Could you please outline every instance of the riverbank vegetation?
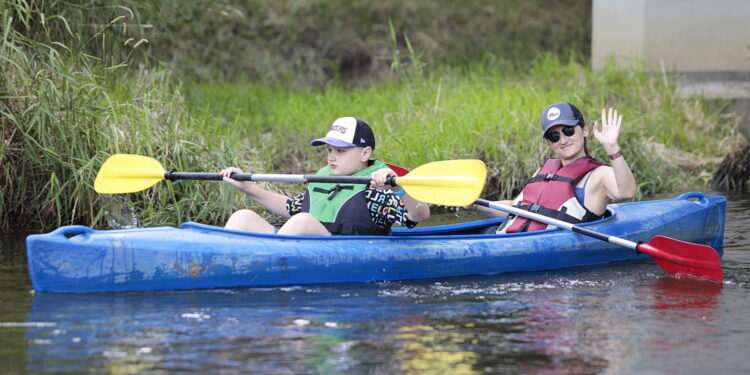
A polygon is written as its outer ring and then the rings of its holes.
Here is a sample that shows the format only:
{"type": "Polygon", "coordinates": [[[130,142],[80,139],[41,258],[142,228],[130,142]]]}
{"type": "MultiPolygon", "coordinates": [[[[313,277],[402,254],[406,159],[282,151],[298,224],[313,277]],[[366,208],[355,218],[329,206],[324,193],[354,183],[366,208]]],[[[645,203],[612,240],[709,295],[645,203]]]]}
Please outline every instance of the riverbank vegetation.
{"type": "MultiPolygon", "coordinates": [[[[254,205],[226,184],[215,182],[164,182],[144,192],[118,197],[96,195],[92,187],[99,166],[112,153],[134,153],[156,158],[168,169],[184,171],[215,171],[230,165],[265,173],[312,173],[325,164],[323,150],[306,146],[310,139],[321,136],[336,117],[353,115],[369,121],[378,135],[377,157],[410,168],[435,160],[480,157],[490,168],[484,197],[492,199],[512,196],[548,153],[538,133],[539,112],[549,103],[564,100],[576,103],[591,124],[604,106],[615,106],[625,114],[622,147],[639,180],[639,196],[706,186],[716,165],[739,139],[732,119],[721,114],[721,104],[679,99],[669,74],[651,74],[640,68],[623,69],[611,64],[601,73],[587,67],[589,16],[576,18],[554,17],[567,7],[586,14],[589,1],[501,3],[491,6],[475,0],[464,4],[425,7],[408,2],[278,2],[198,1],[182,6],[141,1],[91,2],[17,0],[0,7],[2,27],[0,46],[0,124],[2,128],[0,230],[43,230],[74,223],[105,227],[121,227],[122,212],[134,212],[140,226],[172,224],[188,220],[220,225],[233,209],[254,205]],[[544,8],[561,6],[557,13],[544,8]]],[[[277,183],[265,185],[282,193],[298,192],[303,186],[277,183]]],[[[606,157],[593,137],[589,146],[595,157],[606,157]]]]}

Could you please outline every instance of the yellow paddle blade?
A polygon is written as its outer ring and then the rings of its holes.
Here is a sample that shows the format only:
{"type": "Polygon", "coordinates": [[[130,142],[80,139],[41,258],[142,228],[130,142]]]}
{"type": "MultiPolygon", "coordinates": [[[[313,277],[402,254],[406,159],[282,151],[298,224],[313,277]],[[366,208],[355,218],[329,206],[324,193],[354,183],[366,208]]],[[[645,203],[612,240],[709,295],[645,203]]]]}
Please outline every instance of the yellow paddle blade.
{"type": "Polygon", "coordinates": [[[478,198],[482,191],[486,180],[486,166],[481,160],[452,160],[432,162],[423,165],[413,170],[405,176],[396,178],[396,183],[403,188],[409,195],[417,200],[428,203],[451,206],[465,206],[471,204],[478,198]]]}
{"type": "Polygon", "coordinates": [[[95,180],[94,186],[96,193],[107,194],[117,194],[137,192],[147,189],[163,179],[165,171],[161,164],[156,160],[152,158],[138,155],[126,154],[115,154],[108,158],[100,169],[95,180]]]}

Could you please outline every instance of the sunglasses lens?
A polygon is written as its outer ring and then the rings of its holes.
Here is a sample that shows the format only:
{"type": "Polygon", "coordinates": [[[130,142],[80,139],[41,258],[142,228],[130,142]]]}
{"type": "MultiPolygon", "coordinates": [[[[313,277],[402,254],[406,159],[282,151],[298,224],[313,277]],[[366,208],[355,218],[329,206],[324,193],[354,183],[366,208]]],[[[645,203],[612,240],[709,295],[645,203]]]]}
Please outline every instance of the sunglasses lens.
{"type": "Polygon", "coordinates": [[[544,137],[551,143],[555,143],[559,141],[560,137],[560,136],[559,132],[555,131],[548,134],[544,137]]]}
{"type": "MultiPolygon", "coordinates": [[[[551,143],[555,143],[559,141],[560,139],[560,133],[559,131],[555,131],[553,132],[549,132],[543,136],[547,140],[551,143]]],[[[576,126],[569,126],[562,128],[562,132],[566,137],[570,137],[574,135],[576,130],[576,126]]]]}
{"type": "Polygon", "coordinates": [[[571,126],[569,127],[564,127],[562,130],[563,134],[567,137],[570,137],[574,135],[575,133],[575,126],[571,126]]]}

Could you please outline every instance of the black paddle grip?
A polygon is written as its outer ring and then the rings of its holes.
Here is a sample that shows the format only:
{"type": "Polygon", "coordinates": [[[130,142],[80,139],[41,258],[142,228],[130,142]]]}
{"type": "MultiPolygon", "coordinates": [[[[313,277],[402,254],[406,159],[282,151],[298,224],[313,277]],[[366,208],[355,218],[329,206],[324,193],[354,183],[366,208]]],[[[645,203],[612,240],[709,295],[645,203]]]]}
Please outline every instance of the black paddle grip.
{"type": "Polygon", "coordinates": [[[608,242],[610,237],[609,235],[604,234],[594,231],[581,227],[577,226],[573,226],[571,231],[578,233],[586,235],[603,241],[608,242]]]}
{"type": "Polygon", "coordinates": [[[183,172],[167,171],[164,175],[165,179],[173,181],[178,180],[222,180],[223,178],[220,173],[191,172],[183,172]]]}

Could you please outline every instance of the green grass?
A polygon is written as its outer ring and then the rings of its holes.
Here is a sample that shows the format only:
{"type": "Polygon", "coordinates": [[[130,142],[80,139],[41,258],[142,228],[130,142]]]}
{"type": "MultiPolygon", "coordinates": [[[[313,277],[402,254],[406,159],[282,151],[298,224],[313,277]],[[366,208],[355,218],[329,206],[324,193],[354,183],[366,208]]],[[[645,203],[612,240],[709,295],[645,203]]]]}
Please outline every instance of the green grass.
{"type": "MultiPolygon", "coordinates": [[[[616,106],[625,116],[621,145],[639,183],[639,197],[670,191],[702,188],[716,163],[713,158],[724,156],[738,140],[735,127],[718,113],[721,108],[703,101],[679,99],[669,79],[644,73],[641,69],[619,69],[612,64],[602,73],[592,72],[577,54],[561,62],[559,53],[540,53],[531,63],[509,64],[508,60],[488,58],[460,65],[425,65],[420,49],[401,50],[398,19],[391,31],[391,62],[388,80],[377,74],[356,83],[332,79],[321,85],[301,85],[295,77],[259,79],[203,80],[174,75],[169,65],[130,66],[132,56],[150,55],[134,45],[140,31],[125,27],[126,18],[101,19],[64,1],[32,2],[17,0],[15,8],[0,7],[0,126],[4,135],[0,144],[0,230],[46,230],[72,223],[102,227],[124,225],[111,220],[117,211],[134,212],[140,226],[173,224],[188,220],[221,225],[235,208],[255,206],[227,184],[216,182],[163,182],[144,192],[119,197],[99,196],[91,188],[100,165],[112,153],[133,153],[155,157],[168,169],[184,171],[216,171],[231,164],[260,173],[312,173],[325,164],[324,149],[306,146],[311,139],[322,136],[335,117],[357,116],[371,123],[379,140],[375,156],[410,169],[430,161],[460,158],[485,159],[490,171],[484,197],[492,199],[512,196],[549,153],[539,134],[539,113],[549,103],[566,100],[577,104],[591,124],[603,106],[616,106]],[[67,20],[93,20],[100,26],[88,35],[67,20]],[[47,4],[60,15],[42,17],[39,5],[47,4]]],[[[301,185],[266,183],[266,187],[286,194],[302,190],[301,185]]],[[[606,156],[592,137],[589,148],[597,158],[606,156]]],[[[107,15],[122,8],[104,7],[107,15]]],[[[412,43],[420,38],[408,35],[412,43]]]]}
{"type": "MultiPolygon", "coordinates": [[[[508,71],[501,67],[481,65],[465,69],[442,69],[424,77],[412,76],[403,79],[354,87],[332,84],[320,89],[296,88],[290,84],[272,84],[244,82],[191,83],[186,86],[187,104],[193,116],[213,119],[229,126],[219,130],[235,152],[235,162],[242,167],[245,160],[253,160],[255,168],[283,173],[312,172],[325,163],[323,152],[307,145],[309,140],[323,135],[331,122],[339,116],[358,116],[373,125],[378,140],[377,157],[411,168],[433,160],[460,158],[480,158],[486,161],[490,170],[489,184],[485,191],[488,198],[508,197],[516,193],[523,182],[550,154],[539,133],[539,114],[548,104],[564,100],[573,102],[582,109],[588,123],[593,124],[604,107],[616,107],[624,116],[622,147],[640,183],[639,197],[684,188],[697,188],[703,186],[713,164],[700,161],[726,154],[737,137],[736,130],[722,119],[717,108],[698,100],[678,99],[671,81],[636,70],[620,70],[612,64],[602,73],[596,73],[574,61],[562,62],[552,55],[543,55],[527,70],[508,71]],[[696,160],[689,169],[676,164],[668,151],[679,152],[696,160]]],[[[589,148],[593,155],[605,161],[606,156],[597,141],[591,136],[589,148]]]]}
{"type": "Polygon", "coordinates": [[[165,62],[179,75],[210,80],[217,77],[260,79],[292,79],[302,84],[325,85],[331,78],[357,82],[370,77],[387,77],[396,57],[409,56],[408,40],[427,65],[436,66],[447,64],[459,66],[481,60],[498,61],[510,66],[525,62],[541,51],[567,57],[574,50],[580,57],[588,56],[591,24],[591,0],[524,0],[463,0],[404,1],[400,0],[358,1],[342,0],[200,0],[178,1],[124,0],[9,0],[0,2],[0,13],[7,9],[15,19],[13,28],[34,40],[45,42],[62,42],[73,50],[95,56],[109,66],[126,63],[135,71],[140,64],[155,66],[165,62]]]}

